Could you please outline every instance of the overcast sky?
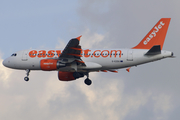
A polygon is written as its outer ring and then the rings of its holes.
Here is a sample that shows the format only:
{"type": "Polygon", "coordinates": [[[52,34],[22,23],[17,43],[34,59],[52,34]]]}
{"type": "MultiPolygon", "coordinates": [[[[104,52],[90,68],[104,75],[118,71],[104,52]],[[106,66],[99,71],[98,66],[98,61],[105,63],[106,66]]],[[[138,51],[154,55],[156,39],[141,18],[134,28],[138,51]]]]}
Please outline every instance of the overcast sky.
{"type": "Polygon", "coordinates": [[[25,71],[6,69],[1,63],[0,66],[0,120],[30,120],[34,119],[41,120],[60,120],[122,120],[175,120],[180,119],[180,97],[179,93],[180,89],[180,74],[179,70],[180,66],[179,52],[180,36],[180,17],[179,13],[180,9],[180,0],[100,0],[38,0],[34,1],[18,0],[1,0],[0,5],[0,63],[7,57],[13,53],[20,50],[32,48],[64,48],[68,41],[82,34],[81,43],[82,48],[131,48],[138,44],[142,39],[159,20],[164,17],[172,18],[165,41],[163,49],[174,52],[176,58],[169,58],[131,68],[130,73],[123,69],[119,70],[119,73],[91,73],[90,78],[93,83],[90,87],[84,84],[85,77],[71,82],[63,82],[58,80],[57,71],[53,72],[31,71],[30,76],[30,81],[26,83],[23,79],[25,76],[25,71]]]}

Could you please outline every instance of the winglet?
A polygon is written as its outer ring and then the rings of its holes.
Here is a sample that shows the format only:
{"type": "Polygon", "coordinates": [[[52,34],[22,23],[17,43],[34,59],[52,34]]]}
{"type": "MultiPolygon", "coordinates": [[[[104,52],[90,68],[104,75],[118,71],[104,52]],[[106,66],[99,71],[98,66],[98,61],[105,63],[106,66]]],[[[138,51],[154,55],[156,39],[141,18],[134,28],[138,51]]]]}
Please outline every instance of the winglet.
{"type": "Polygon", "coordinates": [[[162,50],[164,42],[166,35],[169,25],[171,18],[161,18],[159,21],[151,30],[142,40],[138,45],[132,48],[133,49],[150,49],[155,45],[160,45],[161,48],[160,49],[162,50]]]}
{"type": "Polygon", "coordinates": [[[80,39],[82,36],[82,35],[76,38],[76,39],[80,41],[80,39]]]}
{"type": "Polygon", "coordinates": [[[132,67],[130,67],[125,70],[128,72],[130,72],[130,68],[132,67]]]}

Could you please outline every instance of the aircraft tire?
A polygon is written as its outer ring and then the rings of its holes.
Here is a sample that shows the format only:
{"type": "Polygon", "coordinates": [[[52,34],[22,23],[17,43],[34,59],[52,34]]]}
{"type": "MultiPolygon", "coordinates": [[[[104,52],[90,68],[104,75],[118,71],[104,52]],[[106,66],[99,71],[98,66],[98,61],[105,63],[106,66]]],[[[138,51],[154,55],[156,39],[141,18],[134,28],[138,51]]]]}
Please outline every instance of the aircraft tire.
{"type": "Polygon", "coordinates": [[[92,83],[92,81],[91,80],[87,78],[88,79],[85,79],[84,83],[87,85],[91,85],[92,83]]]}
{"type": "Polygon", "coordinates": [[[24,78],[25,81],[29,81],[29,78],[27,77],[24,78]]]}

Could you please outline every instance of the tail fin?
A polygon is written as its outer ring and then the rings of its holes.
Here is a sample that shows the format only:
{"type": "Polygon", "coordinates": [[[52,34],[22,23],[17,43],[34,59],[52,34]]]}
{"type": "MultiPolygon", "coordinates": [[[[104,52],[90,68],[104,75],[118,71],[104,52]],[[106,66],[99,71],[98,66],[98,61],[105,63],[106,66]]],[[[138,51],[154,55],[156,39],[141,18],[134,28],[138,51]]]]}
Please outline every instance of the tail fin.
{"type": "Polygon", "coordinates": [[[161,50],[162,50],[164,42],[168,28],[171,18],[161,18],[159,21],[151,30],[143,39],[138,45],[132,48],[133,49],[150,49],[155,45],[160,45],[161,50]]]}

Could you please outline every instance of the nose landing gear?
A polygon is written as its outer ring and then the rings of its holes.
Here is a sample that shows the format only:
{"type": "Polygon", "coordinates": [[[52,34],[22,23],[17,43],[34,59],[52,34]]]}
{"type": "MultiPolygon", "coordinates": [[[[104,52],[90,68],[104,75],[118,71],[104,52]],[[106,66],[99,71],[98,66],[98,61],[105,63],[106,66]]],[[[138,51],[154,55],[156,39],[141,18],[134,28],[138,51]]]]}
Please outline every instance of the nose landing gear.
{"type": "Polygon", "coordinates": [[[28,78],[30,71],[29,69],[26,69],[26,75],[28,76],[24,77],[25,82],[26,81],[29,81],[29,76],[28,78]]]}

